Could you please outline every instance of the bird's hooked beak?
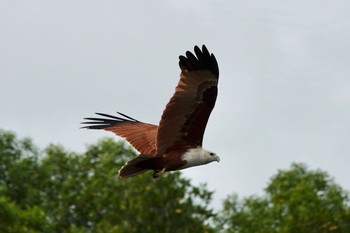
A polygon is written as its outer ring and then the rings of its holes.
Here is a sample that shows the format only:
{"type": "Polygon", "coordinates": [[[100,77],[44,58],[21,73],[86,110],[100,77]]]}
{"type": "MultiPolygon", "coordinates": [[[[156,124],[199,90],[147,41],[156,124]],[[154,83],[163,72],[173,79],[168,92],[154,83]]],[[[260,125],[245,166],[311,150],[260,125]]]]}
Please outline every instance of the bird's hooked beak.
{"type": "Polygon", "coordinates": [[[220,162],[220,157],[216,155],[214,157],[214,161],[220,162]]]}

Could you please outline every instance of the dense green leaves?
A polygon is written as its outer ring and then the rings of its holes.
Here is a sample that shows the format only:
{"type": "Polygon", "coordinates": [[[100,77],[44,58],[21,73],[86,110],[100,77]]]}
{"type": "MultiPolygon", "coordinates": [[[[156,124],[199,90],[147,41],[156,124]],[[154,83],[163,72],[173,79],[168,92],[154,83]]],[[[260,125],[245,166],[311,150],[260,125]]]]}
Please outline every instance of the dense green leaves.
{"type": "Polygon", "coordinates": [[[51,232],[52,230],[51,226],[46,219],[44,210],[37,206],[29,207],[23,209],[18,206],[7,198],[3,196],[0,196],[0,217],[1,221],[0,226],[0,232],[19,233],[19,232],[23,233],[46,232],[51,232]]]}
{"type": "Polygon", "coordinates": [[[79,154],[71,152],[60,146],[50,145],[44,150],[37,149],[29,139],[17,139],[13,133],[0,130],[0,233],[39,233],[43,232],[62,233],[118,233],[123,232],[138,233],[215,232],[238,233],[301,233],[350,232],[350,200],[348,194],[329,177],[327,173],[319,170],[308,170],[306,166],[301,164],[293,164],[289,170],[280,170],[269,182],[262,197],[254,196],[240,199],[234,193],[224,201],[222,210],[215,213],[209,207],[213,192],[208,191],[205,185],[195,186],[187,179],[183,178],[179,172],[168,173],[157,179],[153,179],[150,173],[123,180],[118,178],[117,171],[128,159],[135,156],[134,150],[122,143],[106,139],[88,147],[85,153],[79,154]]]}
{"type": "Polygon", "coordinates": [[[234,195],[226,199],[223,210],[219,217],[220,227],[226,229],[226,232],[244,233],[253,232],[299,233],[342,232],[350,232],[350,217],[349,198],[348,194],[332,181],[326,173],[321,171],[309,171],[303,164],[293,164],[290,170],[280,170],[277,175],[273,177],[265,190],[266,192],[265,197],[250,197],[246,198],[241,201],[234,195]]]}
{"type": "Polygon", "coordinates": [[[151,175],[147,173],[130,179],[120,180],[117,175],[117,171],[130,157],[135,156],[133,151],[122,143],[118,143],[110,139],[103,140],[95,145],[91,145],[84,154],[79,155],[68,151],[59,146],[51,145],[42,153],[35,149],[28,140],[22,141],[16,139],[12,133],[1,131],[1,145],[0,156],[2,164],[2,172],[0,178],[0,199],[1,211],[0,232],[135,232],[208,232],[212,229],[207,225],[207,220],[211,218],[213,214],[208,206],[212,195],[204,186],[198,187],[192,186],[188,179],[184,179],[178,172],[170,173],[159,179],[153,179],[151,175]]]}

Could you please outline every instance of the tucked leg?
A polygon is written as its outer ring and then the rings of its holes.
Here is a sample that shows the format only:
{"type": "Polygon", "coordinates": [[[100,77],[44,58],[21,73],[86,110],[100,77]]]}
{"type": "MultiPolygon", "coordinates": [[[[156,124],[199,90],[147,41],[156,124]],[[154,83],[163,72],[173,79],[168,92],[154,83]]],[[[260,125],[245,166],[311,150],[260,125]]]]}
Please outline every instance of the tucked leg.
{"type": "Polygon", "coordinates": [[[153,178],[157,178],[164,174],[164,173],[166,169],[166,168],[161,169],[163,170],[154,170],[153,178]]]}

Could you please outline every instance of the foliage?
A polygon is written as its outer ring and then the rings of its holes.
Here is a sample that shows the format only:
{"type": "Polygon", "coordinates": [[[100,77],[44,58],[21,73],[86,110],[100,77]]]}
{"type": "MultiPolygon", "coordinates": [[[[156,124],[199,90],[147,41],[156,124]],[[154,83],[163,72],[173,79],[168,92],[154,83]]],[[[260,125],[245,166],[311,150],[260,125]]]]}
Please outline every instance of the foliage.
{"type": "Polygon", "coordinates": [[[350,232],[350,200],[348,194],[324,172],[319,170],[308,170],[306,166],[301,164],[293,164],[289,170],[280,170],[270,181],[265,190],[265,195],[261,197],[255,196],[240,199],[234,193],[224,201],[223,209],[216,214],[209,207],[213,192],[208,191],[205,185],[195,186],[178,172],[169,173],[157,179],[153,179],[152,175],[148,173],[124,180],[118,179],[117,170],[129,159],[136,155],[131,148],[120,142],[116,142],[111,139],[104,139],[88,147],[85,153],[79,154],[68,151],[61,146],[51,145],[44,150],[37,149],[30,139],[17,139],[13,133],[0,130],[0,233],[38,233],[42,232],[83,233],[89,232],[104,233],[136,232],[140,233],[213,232],[216,226],[215,232],[236,233],[299,233],[350,232]]]}
{"type": "Polygon", "coordinates": [[[70,152],[59,146],[53,145],[48,146],[44,151],[38,151],[29,139],[18,140],[13,133],[0,130],[0,232],[69,232],[73,233],[88,232],[114,233],[127,232],[213,232],[206,222],[213,216],[213,211],[208,207],[212,194],[203,186],[198,187],[191,185],[190,181],[182,177],[178,172],[170,173],[158,179],[153,179],[150,174],[140,175],[130,179],[120,180],[117,176],[117,170],[131,157],[135,156],[133,151],[122,143],[107,139],[90,146],[84,154],[78,154],[70,152]]]}
{"type": "Polygon", "coordinates": [[[265,190],[266,194],[263,198],[254,196],[246,198],[240,201],[236,195],[232,195],[225,200],[223,210],[217,218],[218,224],[218,228],[225,232],[243,233],[258,232],[265,233],[269,232],[284,233],[295,233],[350,232],[350,219],[349,196],[340,186],[336,185],[330,177],[324,171],[309,171],[304,164],[293,164],[290,170],[281,170],[273,177],[265,190]]]}

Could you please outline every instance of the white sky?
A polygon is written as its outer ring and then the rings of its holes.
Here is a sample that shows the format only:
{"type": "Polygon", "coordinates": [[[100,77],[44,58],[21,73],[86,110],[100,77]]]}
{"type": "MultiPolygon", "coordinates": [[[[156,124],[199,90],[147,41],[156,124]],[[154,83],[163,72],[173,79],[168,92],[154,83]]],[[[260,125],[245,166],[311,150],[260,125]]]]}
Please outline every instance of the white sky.
{"type": "Polygon", "coordinates": [[[15,131],[19,137],[30,136],[42,149],[50,143],[58,143],[71,150],[83,152],[87,144],[94,143],[100,138],[113,135],[105,131],[79,130],[82,118],[92,116],[95,111],[114,114],[117,110],[145,122],[158,123],[164,107],[172,95],[179,76],[178,56],[196,45],[206,44],[210,52],[216,55],[220,69],[219,94],[216,106],[209,121],[204,140],[205,147],[216,152],[221,158],[221,162],[186,170],[184,174],[196,184],[206,182],[210,190],[215,191],[214,204],[217,208],[228,194],[237,193],[241,196],[261,194],[269,179],[279,169],[288,168],[292,162],[304,162],[312,169],[319,168],[328,172],[338,184],[350,191],[350,1],[267,1],[221,0],[109,1],[75,0],[51,1],[46,0],[24,1],[0,1],[0,128],[15,131]]]}

